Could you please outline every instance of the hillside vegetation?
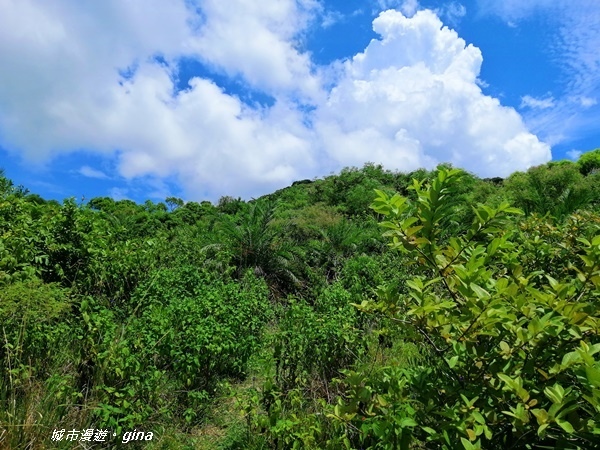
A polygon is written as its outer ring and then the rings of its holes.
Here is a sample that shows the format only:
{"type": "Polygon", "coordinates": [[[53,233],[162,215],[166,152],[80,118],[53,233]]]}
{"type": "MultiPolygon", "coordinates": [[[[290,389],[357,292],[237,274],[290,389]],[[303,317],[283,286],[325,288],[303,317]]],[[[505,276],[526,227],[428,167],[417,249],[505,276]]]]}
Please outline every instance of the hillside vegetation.
{"type": "Polygon", "coordinates": [[[109,444],[52,440],[53,430],[108,430],[114,446],[126,432],[135,430],[154,433],[151,441],[126,443],[130,448],[219,449],[445,449],[600,448],[600,149],[584,154],[578,162],[554,162],[500,179],[482,179],[450,166],[398,174],[371,163],[317,180],[305,180],[251,202],[224,196],[216,205],[169,198],[160,203],[95,198],[86,203],[47,201],[0,176],[0,449],[105,448],[109,444]]]}

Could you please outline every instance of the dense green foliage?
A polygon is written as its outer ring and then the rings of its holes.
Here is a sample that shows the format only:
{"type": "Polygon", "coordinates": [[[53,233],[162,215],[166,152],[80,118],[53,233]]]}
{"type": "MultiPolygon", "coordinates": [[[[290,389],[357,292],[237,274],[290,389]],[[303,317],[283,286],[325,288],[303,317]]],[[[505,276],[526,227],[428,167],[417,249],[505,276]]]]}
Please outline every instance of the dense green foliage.
{"type": "Polygon", "coordinates": [[[597,149],[574,162],[554,162],[500,179],[481,179],[447,165],[406,174],[391,172],[371,163],[320,179],[303,181],[252,202],[223,196],[216,206],[169,197],[160,203],[94,198],[86,204],[49,202],[0,176],[0,449],[73,448],[74,442],[51,441],[52,430],[108,429],[119,437],[134,429],[155,432],[152,442],[126,444],[136,448],[277,449],[301,448],[354,449],[600,448],[600,312],[600,166],[597,149]]]}
{"type": "MultiPolygon", "coordinates": [[[[410,291],[407,297],[389,295],[377,303],[362,302],[361,309],[382,311],[407,327],[407,332],[428,346],[438,363],[406,370],[402,376],[407,394],[416,405],[403,413],[404,422],[391,433],[381,430],[379,444],[390,448],[409,447],[409,438],[403,446],[399,441],[406,436],[453,449],[460,441],[465,448],[521,448],[531,441],[562,448],[578,445],[585,449],[600,444],[600,403],[598,397],[599,365],[592,356],[600,350],[600,317],[598,310],[600,279],[600,233],[588,240],[583,236],[571,242],[563,235],[559,245],[581,259],[572,265],[562,265],[561,279],[554,278],[534,259],[532,270],[524,269],[522,256],[530,250],[520,244],[524,241],[522,232],[510,229],[510,215],[521,213],[504,202],[497,209],[482,205],[475,207],[475,220],[467,232],[444,242],[436,225],[448,212],[444,196],[451,195],[453,185],[460,182],[461,172],[441,170],[429,187],[416,182],[413,187],[418,195],[416,214],[407,217],[404,213],[410,208],[406,198],[379,193],[373,208],[392,220],[383,223],[394,247],[406,252],[419,263],[422,273],[406,281],[410,291]]],[[[385,417],[384,427],[394,427],[394,418],[375,401],[376,418],[385,417]]]]}

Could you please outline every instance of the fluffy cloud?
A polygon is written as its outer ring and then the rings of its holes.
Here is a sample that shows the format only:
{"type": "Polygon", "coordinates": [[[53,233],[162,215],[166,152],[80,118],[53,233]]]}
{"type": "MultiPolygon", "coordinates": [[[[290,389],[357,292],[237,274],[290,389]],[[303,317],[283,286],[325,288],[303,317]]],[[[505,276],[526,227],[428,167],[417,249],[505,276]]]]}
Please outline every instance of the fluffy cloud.
{"type": "Polygon", "coordinates": [[[331,92],[327,103],[317,110],[317,128],[324,137],[326,149],[340,162],[359,164],[366,160],[382,162],[388,167],[413,168],[448,161],[484,176],[503,175],[550,159],[549,147],[528,132],[519,115],[511,108],[502,107],[496,99],[483,95],[476,82],[482,61],[481,51],[459,38],[455,32],[443,26],[437,16],[431,11],[421,11],[409,19],[399,12],[390,10],[381,14],[374,22],[374,30],[381,35],[381,39],[372,41],[365,51],[345,64],[343,74],[331,92]]]}
{"type": "Polygon", "coordinates": [[[297,50],[300,34],[321,8],[317,0],[271,0],[258,2],[254,0],[203,0],[201,4],[203,19],[198,29],[198,36],[189,44],[197,57],[232,76],[240,75],[253,87],[275,94],[292,93],[304,100],[315,99],[320,93],[319,79],[314,75],[309,55],[297,50]]]}
{"type": "MultiPolygon", "coordinates": [[[[161,180],[177,178],[188,199],[215,198],[227,194],[248,198],[269,192],[300,178],[309,178],[349,165],[361,165],[367,161],[381,162],[390,169],[409,170],[447,160],[482,175],[503,175],[550,159],[549,148],[528,132],[516,111],[483,94],[476,83],[483,57],[477,48],[467,45],[431,11],[419,11],[410,19],[398,11],[383,12],[372,24],[380,37],[354,58],[325,67],[315,67],[308,53],[301,50],[302,35],[322,10],[315,0],[266,0],[259,3],[248,0],[219,1],[112,0],[96,3],[61,0],[5,0],[0,3],[0,66],[11,69],[0,72],[0,145],[32,161],[82,149],[116,157],[119,174],[128,179],[150,179],[164,191],[161,180]],[[177,62],[180,57],[198,59],[215,71],[274,98],[273,106],[248,105],[213,80],[201,77],[191,78],[188,89],[176,91],[177,62]]],[[[84,176],[98,176],[90,167],[80,169],[84,176]]]]}
{"type": "Polygon", "coordinates": [[[313,164],[306,131],[301,124],[301,116],[288,105],[277,103],[269,109],[255,110],[243,104],[238,98],[226,94],[209,79],[192,78],[190,88],[171,97],[172,84],[166,69],[152,65],[140,67],[135,78],[120,87],[118,106],[112,115],[106,117],[102,128],[111,130],[112,146],[122,148],[119,166],[121,174],[129,178],[151,175],[162,177],[177,174],[189,192],[199,192],[208,185],[213,192],[228,193],[250,197],[257,195],[296,178],[299,171],[313,164]]]}
{"type": "MultiPolygon", "coordinates": [[[[186,31],[189,14],[183,3],[158,0],[121,2],[117,0],[108,0],[101,2],[85,2],[17,0],[0,1],[0,65],[3,69],[0,75],[0,134],[6,147],[19,150],[29,159],[44,159],[50,154],[80,148],[102,148],[98,141],[112,132],[98,127],[104,115],[113,113],[118,107],[119,71],[158,54],[177,55],[189,35],[186,31]]],[[[103,149],[112,153],[113,147],[103,149]]]]}
{"type": "Polygon", "coordinates": [[[213,197],[219,192],[246,196],[256,195],[295,178],[299,169],[312,164],[301,116],[284,100],[295,93],[311,96],[317,93],[307,58],[296,51],[291,42],[295,27],[300,27],[294,1],[262,2],[260,9],[252,2],[245,2],[248,24],[218,16],[217,2],[201,4],[207,23],[198,23],[198,16],[182,2],[157,0],[108,1],[92,5],[55,0],[47,2],[6,0],[0,4],[0,65],[11,68],[0,73],[0,145],[31,160],[43,160],[54,154],[85,149],[118,155],[120,174],[128,178],[149,175],[157,177],[178,175],[192,198],[198,192],[206,191],[213,197]],[[202,55],[203,59],[235,75],[232,63],[238,62],[237,70],[247,82],[283,95],[270,110],[250,109],[234,96],[228,95],[211,80],[194,78],[189,89],[176,94],[173,80],[177,57],[183,56],[199,57],[203,46],[213,45],[215,50],[202,55]],[[211,36],[213,28],[226,30],[223,36],[211,36]],[[236,50],[234,43],[245,42],[249,47],[236,50]],[[120,74],[131,67],[133,73],[126,79],[120,74]],[[169,64],[159,63],[152,58],[158,54],[169,64]]]}

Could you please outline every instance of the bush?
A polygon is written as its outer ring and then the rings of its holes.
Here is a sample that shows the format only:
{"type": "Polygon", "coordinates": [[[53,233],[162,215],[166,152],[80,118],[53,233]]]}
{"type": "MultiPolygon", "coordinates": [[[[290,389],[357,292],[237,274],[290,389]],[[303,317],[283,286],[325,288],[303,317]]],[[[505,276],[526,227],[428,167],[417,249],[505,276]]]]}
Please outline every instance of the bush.
{"type": "Polygon", "coordinates": [[[142,337],[141,346],[152,351],[148,356],[153,356],[158,367],[172,369],[188,387],[206,388],[214,384],[217,379],[224,376],[239,376],[244,373],[246,362],[259,342],[263,328],[270,316],[265,283],[248,273],[240,284],[232,282],[227,283],[209,274],[189,266],[159,271],[151,282],[141,287],[134,301],[139,299],[139,306],[142,312],[134,327],[142,337]]]}
{"type": "Polygon", "coordinates": [[[595,188],[591,180],[584,178],[574,165],[545,165],[532,168],[525,172],[516,172],[507,179],[504,185],[510,199],[515,206],[521,208],[527,215],[537,213],[541,215],[549,214],[556,218],[561,219],[587,205],[594,199],[595,188]]]}
{"type": "Polygon", "coordinates": [[[307,386],[310,382],[317,381],[325,389],[333,377],[339,375],[340,371],[353,363],[363,352],[366,344],[357,325],[358,313],[351,303],[351,294],[336,283],[322,291],[313,307],[301,300],[290,299],[279,323],[279,332],[275,337],[275,358],[277,362],[277,381],[284,391],[295,385],[307,386]]]}
{"type": "Polygon", "coordinates": [[[148,281],[139,286],[131,300],[137,306],[130,321],[122,325],[116,324],[114,314],[104,307],[87,305],[83,312],[88,328],[88,353],[97,372],[94,390],[99,402],[97,415],[102,425],[113,428],[132,429],[144,422],[161,416],[184,419],[189,423],[197,423],[215,391],[218,381],[225,377],[243,377],[248,359],[258,346],[264,326],[270,317],[267,287],[251,273],[237,283],[225,281],[188,265],[173,269],[163,269],[151,274],[148,281]]]}
{"type": "Polygon", "coordinates": [[[55,346],[58,340],[68,327],[64,320],[70,311],[71,303],[68,290],[60,288],[57,284],[45,284],[36,278],[21,282],[17,282],[4,286],[0,290],[0,313],[1,335],[0,358],[3,362],[0,372],[4,377],[10,377],[10,371],[19,367],[28,367],[31,375],[37,373],[45,377],[45,371],[53,357],[55,346]]]}
{"type": "Polygon", "coordinates": [[[81,403],[81,395],[77,388],[76,373],[77,353],[73,351],[74,333],[70,321],[71,293],[55,284],[43,284],[39,279],[29,279],[0,287],[0,448],[36,448],[35,443],[48,439],[48,429],[61,426],[67,417],[72,421],[77,421],[77,404],[81,403]]]}
{"type": "Polygon", "coordinates": [[[430,185],[414,184],[418,202],[415,214],[407,217],[408,200],[398,195],[390,198],[381,191],[372,207],[389,220],[382,223],[395,248],[405,252],[421,264],[422,273],[407,281],[409,296],[399,296],[388,290],[375,302],[363,302],[361,310],[381,311],[401,325],[416,342],[429,348],[433,356],[427,364],[395,373],[394,390],[369,379],[348,382],[347,400],[340,405],[337,417],[362,433],[362,440],[369,431],[379,436],[374,448],[409,448],[411,442],[420,441],[437,448],[491,449],[547,447],[556,448],[595,448],[600,445],[600,365],[596,358],[600,348],[600,316],[597,311],[600,294],[600,234],[591,239],[578,238],[576,254],[580,255],[578,265],[571,265],[560,280],[548,275],[544,266],[529,272],[521,264],[522,244],[516,231],[510,225],[509,217],[520,212],[504,203],[497,208],[480,205],[474,208],[475,220],[467,232],[440,244],[439,221],[451,207],[446,201],[462,176],[458,170],[440,170],[430,185]],[[369,416],[378,428],[361,428],[360,416],[369,416]]]}
{"type": "Polygon", "coordinates": [[[577,166],[582,174],[586,176],[599,169],[600,169],[600,149],[596,149],[585,153],[581,155],[577,162],[577,166]]]}

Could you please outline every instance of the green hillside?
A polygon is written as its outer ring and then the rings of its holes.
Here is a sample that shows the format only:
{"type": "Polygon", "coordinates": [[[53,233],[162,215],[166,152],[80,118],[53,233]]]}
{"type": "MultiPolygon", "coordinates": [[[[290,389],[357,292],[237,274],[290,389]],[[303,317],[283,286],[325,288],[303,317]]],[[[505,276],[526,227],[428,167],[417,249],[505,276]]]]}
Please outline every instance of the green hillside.
{"type": "Polygon", "coordinates": [[[600,149],[586,153],[576,162],[554,162],[503,178],[483,179],[443,164],[436,169],[397,174],[372,163],[320,179],[302,181],[251,202],[223,196],[216,205],[169,198],[160,203],[94,198],[87,203],[47,201],[0,175],[0,449],[108,448],[197,449],[449,449],[600,448],[600,342],[600,149]]]}

